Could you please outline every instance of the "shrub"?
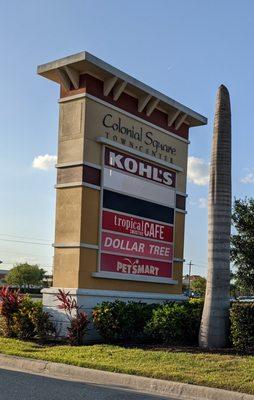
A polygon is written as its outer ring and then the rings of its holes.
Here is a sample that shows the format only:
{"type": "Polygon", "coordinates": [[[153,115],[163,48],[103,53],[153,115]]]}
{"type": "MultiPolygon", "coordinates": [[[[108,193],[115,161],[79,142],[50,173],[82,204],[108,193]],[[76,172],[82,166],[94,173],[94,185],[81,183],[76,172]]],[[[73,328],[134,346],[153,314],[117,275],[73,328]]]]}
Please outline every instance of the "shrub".
{"type": "Polygon", "coordinates": [[[26,296],[23,300],[22,304],[13,315],[12,328],[13,333],[15,337],[17,337],[21,339],[29,339],[34,337],[34,326],[31,319],[32,309],[33,311],[33,305],[31,300],[26,296]]]}
{"type": "Polygon", "coordinates": [[[79,310],[76,316],[77,317],[73,317],[70,323],[70,327],[66,328],[68,329],[68,338],[71,345],[79,345],[83,344],[84,336],[87,332],[87,327],[88,323],[89,323],[87,314],[84,312],[79,310]]]}
{"type": "Polygon", "coordinates": [[[231,330],[231,339],[233,346],[237,349],[241,351],[254,351],[254,303],[243,303],[237,302],[232,304],[230,312],[231,330]]]}
{"type": "Polygon", "coordinates": [[[4,287],[0,289],[0,314],[1,318],[0,325],[0,334],[6,337],[17,337],[23,339],[30,339],[35,337],[42,339],[47,337],[55,332],[54,327],[50,320],[50,315],[44,311],[41,302],[34,303],[28,296],[21,294],[19,290],[13,290],[8,287],[4,287]]]}
{"type": "Polygon", "coordinates": [[[199,300],[200,301],[192,301],[181,303],[172,302],[166,303],[155,310],[153,312],[151,320],[147,324],[145,330],[147,334],[151,336],[156,342],[173,345],[184,344],[197,344],[198,340],[199,328],[202,314],[203,302],[199,300]]]}
{"type": "Polygon", "coordinates": [[[37,338],[41,340],[45,339],[51,335],[55,334],[55,329],[53,323],[51,322],[49,313],[43,311],[42,301],[34,302],[27,296],[25,296],[24,300],[18,310],[14,313],[13,318],[13,324],[12,328],[15,336],[21,339],[26,339],[37,338]]]}
{"type": "Polygon", "coordinates": [[[78,306],[76,299],[72,298],[69,292],[64,292],[63,290],[59,289],[57,297],[60,303],[59,308],[60,309],[64,310],[70,324],[67,328],[68,333],[67,337],[71,345],[79,345],[83,344],[84,337],[87,332],[87,327],[89,322],[87,314],[81,310],[82,306],[78,306]]]}
{"type": "Polygon", "coordinates": [[[0,332],[3,336],[8,337],[16,336],[15,335],[12,328],[13,322],[13,316],[18,310],[20,306],[24,300],[24,295],[21,294],[19,290],[13,290],[8,286],[0,288],[0,313],[1,317],[0,332]]]}
{"type": "Polygon", "coordinates": [[[56,333],[56,329],[53,323],[52,322],[51,317],[49,313],[43,310],[43,306],[41,301],[38,301],[34,303],[33,313],[32,311],[31,315],[31,319],[33,324],[34,324],[34,328],[35,336],[39,339],[44,339],[53,335],[53,336],[57,336],[56,333]]]}
{"type": "Polygon", "coordinates": [[[151,317],[153,309],[157,307],[157,305],[131,301],[127,303],[117,300],[113,302],[104,302],[96,306],[93,311],[93,322],[95,327],[101,336],[109,343],[123,341],[136,342],[142,340],[148,339],[148,338],[144,331],[144,327],[151,317]]]}
{"type": "Polygon", "coordinates": [[[186,305],[190,313],[188,321],[188,327],[189,335],[193,338],[193,342],[191,339],[191,342],[196,343],[198,343],[198,340],[200,327],[202,316],[203,309],[204,305],[204,298],[195,298],[188,300],[190,301],[186,303],[186,305]]]}

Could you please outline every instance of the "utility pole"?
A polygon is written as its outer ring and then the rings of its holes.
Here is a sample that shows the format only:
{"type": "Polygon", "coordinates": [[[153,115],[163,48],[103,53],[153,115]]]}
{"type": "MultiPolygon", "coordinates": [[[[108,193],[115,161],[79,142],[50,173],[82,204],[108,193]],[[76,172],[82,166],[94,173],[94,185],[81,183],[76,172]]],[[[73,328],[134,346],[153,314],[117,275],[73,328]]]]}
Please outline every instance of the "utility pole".
{"type": "Polygon", "coordinates": [[[188,285],[188,294],[190,298],[191,283],[191,274],[192,264],[193,266],[192,261],[190,261],[189,264],[189,272],[188,276],[189,274],[188,285]]]}

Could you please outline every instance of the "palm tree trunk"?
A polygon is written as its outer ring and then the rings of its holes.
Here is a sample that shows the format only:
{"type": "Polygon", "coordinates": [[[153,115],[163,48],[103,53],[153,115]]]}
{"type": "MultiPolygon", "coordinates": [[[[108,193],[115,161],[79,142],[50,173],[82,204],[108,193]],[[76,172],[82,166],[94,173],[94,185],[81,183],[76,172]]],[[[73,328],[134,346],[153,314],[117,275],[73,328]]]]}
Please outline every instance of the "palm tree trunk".
{"type": "Polygon", "coordinates": [[[221,348],[226,346],[228,341],[229,310],[230,304],[230,238],[231,216],[231,121],[230,98],[227,88],[223,85],[218,88],[216,104],[212,150],[210,169],[210,178],[208,208],[208,271],[205,301],[200,330],[199,339],[200,346],[204,348],[221,348]]]}

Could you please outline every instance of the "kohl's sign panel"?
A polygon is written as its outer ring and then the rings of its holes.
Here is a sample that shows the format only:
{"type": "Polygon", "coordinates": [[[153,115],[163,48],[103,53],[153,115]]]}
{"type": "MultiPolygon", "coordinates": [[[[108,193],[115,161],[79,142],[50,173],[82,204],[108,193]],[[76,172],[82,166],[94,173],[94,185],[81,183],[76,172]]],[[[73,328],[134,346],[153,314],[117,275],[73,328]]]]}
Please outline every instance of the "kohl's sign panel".
{"type": "Polygon", "coordinates": [[[172,278],[174,224],[175,192],[176,175],[174,171],[168,169],[117,150],[106,147],[104,153],[102,206],[101,223],[100,258],[100,270],[105,272],[121,274],[168,278],[172,278]]]}
{"type": "Polygon", "coordinates": [[[117,151],[107,148],[105,148],[105,155],[104,160],[105,166],[112,168],[135,175],[142,178],[164,185],[168,187],[175,187],[176,174],[172,171],[165,168],[161,166],[157,166],[153,163],[138,159],[138,158],[131,155],[127,155],[117,150],[117,151]]]}

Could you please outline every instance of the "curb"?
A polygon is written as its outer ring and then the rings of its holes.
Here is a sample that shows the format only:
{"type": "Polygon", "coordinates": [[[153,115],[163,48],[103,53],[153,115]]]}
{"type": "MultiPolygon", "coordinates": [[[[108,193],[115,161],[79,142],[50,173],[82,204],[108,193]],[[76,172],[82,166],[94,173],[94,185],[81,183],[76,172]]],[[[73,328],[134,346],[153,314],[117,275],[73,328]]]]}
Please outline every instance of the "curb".
{"type": "Polygon", "coordinates": [[[0,368],[13,369],[18,370],[22,372],[26,372],[43,375],[55,378],[75,380],[81,382],[93,383],[106,386],[110,385],[127,389],[156,395],[173,396],[176,398],[190,400],[254,400],[254,395],[252,395],[224,390],[181,383],[132,375],[117,373],[103,371],[57,363],[8,355],[0,354],[0,368]]]}

